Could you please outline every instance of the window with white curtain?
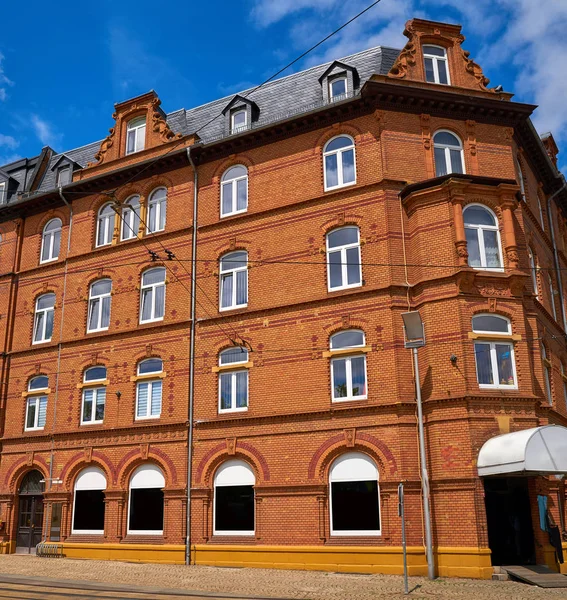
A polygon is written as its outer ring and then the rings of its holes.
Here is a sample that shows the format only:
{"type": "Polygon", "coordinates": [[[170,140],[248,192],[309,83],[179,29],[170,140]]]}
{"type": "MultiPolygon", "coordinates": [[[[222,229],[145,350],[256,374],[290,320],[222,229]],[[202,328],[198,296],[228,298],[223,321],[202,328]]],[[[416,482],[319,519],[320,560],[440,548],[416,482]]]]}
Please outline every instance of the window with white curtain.
{"type": "Polygon", "coordinates": [[[34,323],[34,328],[33,343],[41,343],[48,342],[51,340],[53,332],[54,316],[55,294],[51,293],[47,293],[37,298],[36,303],[34,323]]]}
{"type": "Polygon", "coordinates": [[[437,177],[452,173],[456,173],[461,174],[465,173],[463,149],[461,140],[454,133],[444,130],[435,133],[433,137],[435,172],[437,177]]]}
{"type": "Polygon", "coordinates": [[[476,204],[468,204],[464,210],[463,214],[468,254],[468,266],[479,269],[499,271],[503,271],[503,262],[498,221],[495,214],[484,205],[476,204]]]}
{"type": "Polygon", "coordinates": [[[26,412],[24,429],[27,431],[36,430],[40,430],[45,427],[46,419],[48,380],[47,376],[38,376],[31,379],[28,384],[28,391],[35,395],[28,396],[26,404],[26,412]]]}
{"type": "Polygon", "coordinates": [[[333,402],[352,400],[358,400],[367,398],[366,358],[361,349],[365,346],[365,334],[360,330],[347,330],[334,334],[330,339],[330,352],[349,350],[346,355],[342,352],[335,357],[331,357],[331,375],[332,397],[333,402]]]}
{"type": "Polygon", "coordinates": [[[245,307],[248,301],[248,274],[247,251],[237,251],[223,256],[220,261],[220,310],[226,310],[245,307]]]}
{"type": "Polygon", "coordinates": [[[105,496],[104,492],[107,486],[106,478],[103,472],[100,468],[92,466],[84,469],[79,473],[75,482],[74,491],[72,523],[72,533],[87,535],[104,535],[105,506],[105,496]]]}
{"type": "Polygon", "coordinates": [[[145,271],[142,275],[141,300],[140,323],[145,323],[155,321],[163,320],[165,311],[165,268],[159,267],[145,271]]]}
{"type": "Polygon", "coordinates": [[[428,82],[440,84],[449,85],[450,81],[446,49],[442,47],[433,45],[423,45],[423,51],[426,81],[428,82]]]}
{"type": "Polygon", "coordinates": [[[89,298],[88,322],[87,331],[92,332],[108,330],[110,321],[111,299],[112,282],[109,278],[93,282],[90,287],[89,298]]]}
{"type": "Polygon", "coordinates": [[[480,388],[495,389],[512,389],[517,388],[517,378],[513,343],[505,339],[497,339],[501,336],[512,336],[511,322],[504,317],[491,314],[480,314],[474,316],[472,320],[473,333],[484,334],[475,340],[474,345],[477,376],[477,380],[480,388]]]}
{"type": "Polygon", "coordinates": [[[237,459],[232,459],[223,463],[218,469],[215,475],[214,480],[213,534],[230,536],[237,535],[254,535],[255,527],[255,505],[254,496],[255,476],[250,466],[244,461],[237,459]]]}
{"type": "Polygon", "coordinates": [[[237,165],[230,168],[222,175],[221,182],[221,217],[246,212],[248,200],[248,173],[246,168],[242,165],[237,165]]]}
{"type": "Polygon", "coordinates": [[[129,198],[125,203],[122,209],[122,215],[121,240],[128,240],[137,237],[140,223],[140,197],[136,195],[129,198]]]}
{"type": "Polygon", "coordinates": [[[230,412],[246,411],[248,407],[248,369],[239,368],[239,366],[248,362],[249,353],[247,349],[242,347],[234,347],[221,352],[219,356],[219,367],[231,367],[230,370],[222,370],[219,374],[219,413],[230,412]]]}
{"type": "Polygon", "coordinates": [[[356,183],[355,143],[351,137],[342,135],[334,138],[328,141],[324,148],[323,156],[324,166],[324,187],[325,191],[334,189],[356,183]]]}
{"type": "Polygon", "coordinates": [[[40,262],[44,263],[57,260],[59,256],[61,239],[62,222],[58,217],[49,221],[43,229],[42,238],[41,257],[40,262]]]}
{"type": "Polygon", "coordinates": [[[162,379],[157,376],[161,375],[163,371],[163,360],[156,358],[152,358],[140,362],[138,366],[138,376],[150,377],[149,379],[145,379],[137,383],[136,407],[136,419],[139,420],[143,419],[160,418],[162,407],[162,379]],[[156,379],[150,378],[155,375],[156,379]]]}
{"type": "Polygon", "coordinates": [[[359,228],[355,226],[347,226],[329,232],[326,237],[327,253],[328,289],[332,291],[354,287],[362,286],[360,243],[360,237],[359,228]]]}
{"type": "Polygon", "coordinates": [[[165,478],[160,468],[155,465],[148,463],[140,466],[134,471],[130,480],[129,491],[128,516],[128,534],[137,535],[163,535],[164,509],[164,498],[165,478]]]}
{"type": "Polygon", "coordinates": [[[111,204],[107,203],[100,208],[97,220],[97,229],[96,246],[99,247],[111,244],[113,238],[116,214],[111,204]]]}
{"type": "Polygon", "coordinates": [[[106,367],[102,366],[97,366],[89,368],[85,371],[83,381],[86,385],[83,389],[82,407],[81,416],[81,424],[98,424],[102,423],[104,419],[106,392],[106,380],[107,374],[106,367]]]}
{"type": "Polygon", "coordinates": [[[129,154],[143,150],[145,146],[146,128],[146,118],[143,116],[132,119],[128,122],[127,129],[126,150],[126,154],[129,154]]]}
{"type": "Polygon", "coordinates": [[[338,457],[332,464],[329,475],[330,499],[330,531],[332,536],[378,536],[381,532],[379,499],[378,470],[374,461],[365,454],[358,452],[349,452],[338,457]]]}
{"type": "Polygon", "coordinates": [[[152,233],[165,230],[166,220],[167,194],[166,188],[158,188],[151,193],[149,198],[148,205],[147,230],[148,233],[152,233]]]}

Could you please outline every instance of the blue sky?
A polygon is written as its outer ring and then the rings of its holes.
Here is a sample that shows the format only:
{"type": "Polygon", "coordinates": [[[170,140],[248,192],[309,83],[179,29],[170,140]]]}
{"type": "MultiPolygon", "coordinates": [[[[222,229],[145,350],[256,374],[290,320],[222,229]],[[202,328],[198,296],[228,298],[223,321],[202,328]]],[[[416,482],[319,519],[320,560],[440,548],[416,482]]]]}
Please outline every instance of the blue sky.
{"type": "MultiPolygon", "coordinates": [[[[104,138],[112,123],[113,104],[155,88],[167,113],[182,107],[189,108],[261,82],[367,5],[372,0],[211,0],[204,2],[165,0],[160,2],[101,0],[90,5],[60,0],[57,5],[31,0],[24,5],[8,1],[2,9],[2,22],[11,24],[0,32],[0,165],[20,157],[36,155],[46,143],[60,152],[104,138]]],[[[567,149],[567,79],[567,0],[382,0],[378,5],[293,68],[297,70],[379,44],[402,48],[406,39],[402,34],[405,21],[413,16],[460,23],[467,38],[464,45],[494,84],[516,93],[516,100],[540,104],[533,121],[540,132],[551,130],[560,146],[567,149]]],[[[567,150],[559,163],[567,167],[567,150]]]]}

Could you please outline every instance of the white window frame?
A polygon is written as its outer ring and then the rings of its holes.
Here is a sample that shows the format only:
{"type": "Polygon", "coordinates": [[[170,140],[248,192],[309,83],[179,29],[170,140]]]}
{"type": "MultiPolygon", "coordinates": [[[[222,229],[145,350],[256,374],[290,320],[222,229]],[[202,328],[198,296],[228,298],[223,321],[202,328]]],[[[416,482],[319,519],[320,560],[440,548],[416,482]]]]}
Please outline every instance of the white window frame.
{"type": "Polygon", "coordinates": [[[141,277],[140,296],[140,324],[163,321],[165,317],[166,297],[166,273],[165,268],[157,267],[156,270],[162,268],[164,276],[163,281],[161,282],[150,284],[144,284],[144,275],[153,270],[154,269],[148,269],[142,273],[141,277]],[[152,317],[145,320],[142,318],[143,312],[143,308],[144,290],[152,289],[151,311],[152,317]],[[163,285],[164,291],[163,298],[164,314],[160,317],[155,317],[156,307],[156,288],[163,285]]]}
{"type": "Polygon", "coordinates": [[[45,337],[47,321],[47,313],[51,310],[53,313],[53,321],[54,323],[55,298],[55,294],[48,292],[47,294],[43,294],[36,299],[36,302],[34,314],[34,325],[32,335],[32,344],[36,344],[47,343],[51,341],[53,334],[53,329],[51,336],[48,338],[45,337]],[[53,296],[53,306],[48,308],[39,309],[38,306],[40,299],[48,295],[53,296]],[[36,336],[39,319],[38,317],[40,313],[43,313],[43,328],[41,339],[36,340],[36,336]]]}
{"type": "Polygon", "coordinates": [[[99,210],[97,214],[97,223],[95,243],[95,247],[104,247],[112,244],[114,233],[116,214],[112,208],[111,209],[112,213],[102,215],[102,212],[108,207],[112,207],[112,203],[105,203],[99,210]],[[104,227],[104,233],[103,242],[99,244],[99,237],[101,226],[104,227]]]}
{"type": "Polygon", "coordinates": [[[71,182],[71,169],[70,165],[66,165],[59,168],[57,172],[57,187],[61,186],[66,185],[71,182]],[[61,179],[64,174],[67,174],[68,178],[68,181],[64,183],[61,183],[61,179]]]}
{"type": "MultiPolygon", "coordinates": [[[[240,412],[244,412],[248,411],[249,399],[249,373],[248,369],[241,369],[235,368],[235,370],[223,370],[219,372],[218,383],[218,408],[219,414],[240,412]],[[246,407],[236,407],[236,389],[237,373],[246,373],[246,393],[247,403],[246,407]],[[223,409],[221,406],[221,384],[222,376],[231,376],[231,407],[223,409]]],[[[234,363],[236,367],[239,363],[234,363]]]]}
{"type": "Polygon", "coordinates": [[[539,193],[536,194],[537,204],[538,202],[539,217],[540,223],[543,231],[545,231],[545,224],[542,206],[541,201],[539,194],[539,193]]]}
{"type": "Polygon", "coordinates": [[[49,220],[44,227],[42,233],[42,240],[40,252],[40,265],[58,260],[60,254],[54,255],[54,243],[56,235],[59,234],[59,244],[61,244],[62,222],[60,218],[56,218],[49,220]],[[55,221],[59,221],[59,226],[56,228],[46,232],[48,226],[55,221]],[[48,258],[43,259],[43,256],[46,243],[49,245],[48,258]]]}
{"type": "Polygon", "coordinates": [[[542,365],[544,370],[544,380],[546,396],[549,406],[553,406],[553,401],[552,384],[551,379],[552,373],[551,366],[548,366],[544,361],[546,360],[550,362],[552,361],[548,356],[547,348],[543,342],[540,342],[541,346],[542,361],[542,365]]]}
{"type": "Polygon", "coordinates": [[[249,291],[248,287],[249,283],[248,272],[248,252],[243,250],[236,250],[236,251],[228,253],[222,256],[219,262],[219,311],[225,311],[238,309],[248,307],[248,302],[249,291]],[[245,252],[246,256],[246,265],[242,267],[237,267],[225,270],[223,270],[223,260],[236,252],[245,252]],[[246,303],[236,304],[237,292],[237,273],[241,271],[246,271],[246,303]],[[223,290],[224,281],[231,273],[233,278],[232,300],[232,304],[225,307],[222,306],[223,290]]]}
{"type": "Polygon", "coordinates": [[[95,420],[96,411],[96,407],[98,396],[98,390],[105,390],[104,412],[106,415],[106,385],[100,385],[101,382],[105,382],[107,377],[107,371],[106,369],[104,378],[92,379],[87,380],[87,372],[93,368],[104,366],[100,365],[96,365],[96,367],[91,367],[85,370],[83,378],[84,386],[82,392],[81,412],[80,423],[82,425],[100,424],[104,422],[104,416],[102,420],[95,420]],[[88,389],[93,392],[93,401],[91,414],[93,418],[87,422],[83,420],[84,411],[85,393],[88,389]]]}
{"type": "Polygon", "coordinates": [[[328,140],[324,146],[323,157],[324,190],[325,191],[329,191],[357,184],[357,171],[356,148],[355,141],[350,135],[344,134],[340,134],[328,140]],[[330,187],[327,183],[327,178],[326,157],[333,155],[337,155],[337,172],[338,184],[330,187]],[[344,183],[343,164],[342,154],[351,150],[352,150],[353,154],[354,180],[349,182],[344,183]],[[342,137],[350,139],[352,145],[335,150],[327,151],[326,149],[331,142],[342,137]]]}
{"type": "Polygon", "coordinates": [[[342,76],[335,77],[329,80],[328,84],[329,96],[329,100],[332,102],[339,101],[348,98],[348,79],[346,75],[340,75],[342,76]],[[340,81],[344,81],[345,85],[345,90],[344,94],[339,94],[333,95],[333,84],[340,81]]]}
{"type": "Polygon", "coordinates": [[[237,109],[231,113],[231,134],[236,134],[244,131],[248,129],[248,116],[246,108],[241,109],[237,109]],[[235,117],[240,114],[244,114],[244,125],[235,126],[235,117]]]}
{"type": "Polygon", "coordinates": [[[539,302],[539,295],[537,274],[538,272],[535,256],[531,248],[528,245],[528,251],[529,265],[531,273],[531,278],[533,289],[534,295],[539,302]]]}
{"type": "Polygon", "coordinates": [[[147,124],[145,116],[140,116],[132,119],[127,123],[126,143],[125,154],[128,155],[141,151],[145,149],[146,128],[147,124]],[[133,133],[134,139],[134,149],[129,151],[128,150],[128,143],[131,133],[133,133]]]}
{"type": "MultiPolygon", "coordinates": [[[[127,523],[127,535],[158,536],[162,536],[164,531],[165,530],[130,530],[130,518],[132,489],[164,489],[166,484],[164,474],[160,467],[151,463],[144,463],[137,468],[131,475],[128,487],[128,500],[127,523]],[[159,487],[154,485],[151,487],[140,487],[132,488],[132,481],[138,473],[145,469],[143,467],[150,467],[150,471],[159,471],[159,474],[163,480],[163,486],[159,487]]],[[[166,517],[165,506],[165,496],[164,499],[164,526],[166,517]]],[[[157,477],[154,473],[153,478],[157,477]]]]}
{"type": "Polygon", "coordinates": [[[328,291],[332,292],[347,289],[359,287],[363,286],[361,254],[360,231],[359,226],[353,226],[347,225],[347,226],[336,228],[330,231],[326,235],[326,247],[327,269],[327,273],[328,291]],[[331,282],[330,253],[340,252],[341,258],[341,281],[344,282],[348,281],[347,249],[358,248],[359,266],[359,282],[351,284],[346,283],[340,286],[332,287],[331,282]],[[329,236],[333,233],[342,229],[356,229],[357,233],[357,242],[329,248],[329,236]]]}
{"type": "Polygon", "coordinates": [[[166,227],[167,209],[167,189],[164,187],[158,187],[152,191],[148,199],[147,222],[146,233],[149,234],[164,231],[166,227]],[[151,218],[150,217],[151,209],[155,206],[156,208],[156,217],[155,219],[156,229],[150,229],[151,218]],[[163,198],[157,198],[157,193],[162,190],[165,192],[163,198]],[[160,227],[160,223],[162,219],[162,212],[163,214],[163,227],[160,227]]]}
{"type": "Polygon", "coordinates": [[[481,266],[471,267],[476,270],[482,270],[496,272],[504,272],[504,264],[500,231],[498,219],[496,215],[490,208],[483,204],[477,203],[470,203],[472,204],[467,204],[463,211],[463,220],[465,229],[472,229],[476,231],[479,243],[481,266]],[[485,230],[496,231],[499,256],[501,267],[486,267],[486,253],[484,241],[484,235],[483,231],[485,230]],[[469,207],[473,207],[476,206],[481,207],[489,212],[494,218],[496,224],[495,226],[483,225],[469,225],[465,223],[465,216],[464,214],[469,207]]]}
{"type": "MultiPolygon", "coordinates": [[[[444,150],[445,167],[448,175],[453,173],[450,150],[458,150],[460,155],[462,170],[462,174],[466,174],[466,170],[464,156],[464,150],[463,143],[459,135],[452,131],[447,129],[438,129],[432,136],[433,145],[434,151],[436,148],[444,150]],[[457,146],[435,142],[435,137],[440,133],[448,133],[457,139],[459,143],[457,146]]],[[[435,163],[435,175],[437,178],[437,166],[435,163]]],[[[433,154],[435,161],[435,151],[433,154]]]]}
{"type": "Polygon", "coordinates": [[[94,281],[89,287],[89,298],[87,320],[87,333],[99,332],[108,330],[110,325],[112,302],[112,279],[104,278],[94,281]],[[100,325],[102,321],[102,305],[105,298],[109,298],[109,324],[105,327],[101,327],[100,325]],[[110,291],[93,296],[93,287],[96,283],[100,283],[104,281],[110,282],[110,291]],[[96,300],[98,300],[100,308],[98,318],[98,325],[96,328],[90,329],[91,315],[96,300]]]}
{"type": "Polygon", "coordinates": [[[5,204],[7,201],[7,186],[5,181],[1,181],[3,182],[0,182],[0,205],[5,204]]]}
{"type": "Polygon", "coordinates": [[[163,371],[163,361],[160,359],[147,359],[142,361],[138,364],[137,371],[139,377],[143,377],[144,378],[136,383],[136,395],[135,420],[160,419],[163,408],[163,378],[158,377],[163,371]],[[140,385],[148,384],[148,397],[146,415],[142,416],[138,415],[139,390],[140,385]],[[159,382],[161,386],[160,413],[156,415],[151,414],[151,402],[154,384],[159,382]],[[140,371],[141,365],[149,360],[161,360],[162,366],[160,370],[142,373],[140,371]]]}
{"type": "Polygon", "coordinates": [[[246,166],[241,164],[230,166],[223,174],[221,178],[221,189],[220,214],[221,218],[247,212],[248,208],[248,170],[246,166]],[[238,181],[246,180],[246,208],[238,210],[236,209],[237,203],[237,195],[238,181]],[[232,196],[232,210],[229,212],[223,213],[224,201],[224,189],[230,185],[231,186],[232,196]],[[228,171],[236,167],[241,167],[246,170],[246,174],[235,178],[224,180],[224,177],[228,171]]]}
{"type": "Polygon", "coordinates": [[[550,301],[552,312],[553,317],[556,322],[557,320],[557,312],[555,302],[555,292],[554,290],[553,279],[550,273],[548,273],[548,281],[550,296],[550,301]]]}
{"type": "Polygon", "coordinates": [[[522,200],[526,201],[525,182],[522,169],[520,160],[517,154],[514,158],[516,170],[517,171],[518,181],[520,187],[520,191],[522,198],[522,200]]]}
{"type": "Polygon", "coordinates": [[[220,465],[215,474],[213,482],[213,536],[254,536],[256,529],[256,521],[257,517],[256,510],[256,495],[255,491],[256,481],[255,475],[251,467],[244,461],[240,459],[229,459],[220,465]],[[254,489],[254,529],[251,531],[225,531],[216,529],[216,491],[217,487],[228,487],[241,486],[244,485],[251,485],[254,489]],[[235,481],[230,484],[226,483],[219,484],[217,480],[220,470],[224,467],[231,466],[236,465],[241,466],[247,469],[253,480],[253,484],[250,484],[250,480],[243,482],[235,481]]]}
{"type": "Polygon", "coordinates": [[[26,406],[24,426],[24,431],[39,431],[45,429],[45,424],[39,427],[39,411],[41,400],[45,398],[46,408],[47,412],[47,394],[43,393],[43,395],[39,389],[38,395],[29,396],[26,400],[26,406]],[[34,426],[30,427],[27,426],[29,410],[32,403],[36,404],[35,405],[34,426]]]}
{"type": "Polygon", "coordinates": [[[139,233],[140,217],[140,210],[141,204],[139,195],[133,195],[127,199],[123,206],[121,218],[122,222],[121,229],[121,235],[120,240],[124,241],[137,238],[139,233]],[[136,219],[138,222],[138,227],[134,227],[136,219]]]}
{"type": "Polygon", "coordinates": [[[332,335],[330,339],[330,344],[331,352],[335,351],[350,350],[352,349],[352,353],[341,353],[331,357],[331,367],[330,371],[331,377],[331,396],[332,402],[339,402],[364,400],[368,398],[368,387],[367,364],[366,355],[361,350],[366,345],[366,339],[364,331],[357,329],[348,329],[339,331],[332,335]],[[352,391],[353,386],[352,377],[352,369],[351,362],[353,358],[363,358],[364,362],[364,367],[366,394],[358,396],[353,396],[352,391]],[[343,397],[335,397],[334,372],[334,363],[339,360],[345,360],[345,370],[347,389],[347,396],[343,397]],[[336,335],[346,333],[352,331],[361,332],[363,340],[362,344],[354,346],[345,346],[334,348],[332,346],[332,338],[336,335]]]}
{"type": "MultiPolygon", "coordinates": [[[[93,472],[95,471],[101,474],[105,480],[105,488],[80,488],[79,491],[106,491],[108,484],[103,471],[97,467],[87,467],[78,474],[73,487],[73,504],[71,524],[71,533],[78,535],[104,535],[104,530],[78,530],[74,528],[74,521],[76,501],[77,484],[81,476],[86,471],[93,472]]],[[[106,508],[105,510],[105,521],[106,519],[106,508]]]]}
{"type": "Polygon", "coordinates": [[[433,44],[424,44],[423,47],[424,69],[424,75],[425,73],[425,59],[427,58],[432,60],[434,76],[434,82],[427,81],[426,76],[425,78],[427,83],[433,83],[441,85],[451,85],[450,71],[448,62],[447,49],[441,46],[433,44]],[[447,76],[447,83],[440,83],[438,61],[441,62],[441,61],[445,63],[445,65],[447,76]],[[433,47],[441,49],[444,53],[443,57],[427,53],[425,49],[425,48],[429,47],[433,47]]]}

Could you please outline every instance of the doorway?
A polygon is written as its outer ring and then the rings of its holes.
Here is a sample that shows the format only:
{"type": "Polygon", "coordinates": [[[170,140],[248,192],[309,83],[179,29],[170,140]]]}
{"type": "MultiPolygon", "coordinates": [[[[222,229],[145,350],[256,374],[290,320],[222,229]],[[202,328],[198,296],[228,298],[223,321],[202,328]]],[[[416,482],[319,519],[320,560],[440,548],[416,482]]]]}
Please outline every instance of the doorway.
{"type": "Polygon", "coordinates": [[[43,515],[44,511],[43,496],[44,489],[43,476],[39,471],[33,470],[26,474],[21,484],[18,498],[19,502],[16,541],[16,553],[35,553],[36,545],[42,540],[43,526],[43,515]]]}
{"type": "Polygon", "coordinates": [[[535,564],[535,548],[528,488],[528,479],[524,477],[484,478],[485,499],[489,544],[492,554],[492,565],[524,565],[535,564]]]}

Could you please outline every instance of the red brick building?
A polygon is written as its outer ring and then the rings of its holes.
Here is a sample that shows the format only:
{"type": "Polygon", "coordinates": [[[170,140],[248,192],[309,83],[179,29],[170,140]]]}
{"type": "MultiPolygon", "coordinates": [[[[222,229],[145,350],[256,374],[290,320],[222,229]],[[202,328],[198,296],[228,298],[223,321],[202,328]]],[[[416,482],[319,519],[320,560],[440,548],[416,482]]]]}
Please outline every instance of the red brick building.
{"type": "Polygon", "coordinates": [[[425,573],[414,379],[410,352],[405,349],[401,313],[418,309],[425,324],[426,346],[419,351],[436,568],[440,575],[490,577],[493,564],[539,562],[560,569],[548,533],[540,527],[540,505],[563,531],[565,526],[564,446],[567,404],[565,271],[567,267],[567,192],[556,166],[557,148],[550,133],[540,139],[528,118],[536,107],[512,101],[511,94],[490,87],[480,67],[469,58],[458,26],[415,20],[407,24],[408,45],[401,51],[378,47],[270,83],[260,89],[166,115],[153,92],[116,105],[115,124],[105,140],[59,155],[46,147],[38,157],[0,168],[5,197],[0,212],[2,383],[2,450],[0,468],[0,514],[4,552],[26,551],[44,538],[61,542],[67,556],[184,562],[189,522],[190,561],[203,564],[267,566],[401,573],[401,525],[397,513],[397,485],[405,482],[410,574],[425,573]],[[546,442],[548,464],[537,448],[546,442]],[[188,470],[193,475],[188,503],[188,470]]]}

